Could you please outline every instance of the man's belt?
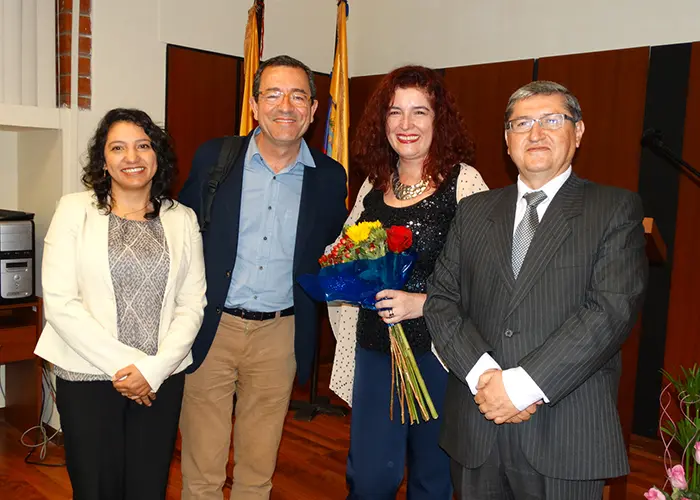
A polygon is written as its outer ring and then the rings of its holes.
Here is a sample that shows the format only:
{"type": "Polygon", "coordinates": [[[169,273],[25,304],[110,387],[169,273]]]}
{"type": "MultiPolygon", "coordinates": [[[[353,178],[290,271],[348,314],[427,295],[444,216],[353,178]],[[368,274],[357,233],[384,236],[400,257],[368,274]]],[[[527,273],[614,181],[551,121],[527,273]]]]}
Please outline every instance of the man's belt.
{"type": "Polygon", "coordinates": [[[224,312],[234,316],[249,320],[262,321],[276,318],[277,317],[282,317],[289,316],[294,314],[294,308],[293,306],[281,311],[269,312],[262,312],[250,311],[239,308],[224,308],[224,312]]]}

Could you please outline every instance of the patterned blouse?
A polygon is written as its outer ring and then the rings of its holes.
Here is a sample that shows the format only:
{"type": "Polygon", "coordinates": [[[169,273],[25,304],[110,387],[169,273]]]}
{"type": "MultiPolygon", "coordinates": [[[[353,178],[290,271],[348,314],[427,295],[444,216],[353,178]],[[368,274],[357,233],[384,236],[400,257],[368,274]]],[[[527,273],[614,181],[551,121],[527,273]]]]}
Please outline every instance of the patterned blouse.
{"type": "MultiPolygon", "coordinates": [[[[108,257],[116,304],[118,340],[126,345],[136,348],[149,355],[155,355],[158,350],[158,334],[160,323],[160,316],[170,263],[169,250],[160,218],[143,221],[123,219],[110,212],[109,217],[108,248],[108,257]]],[[[82,381],[111,380],[110,376],[105,374],[99,375],[71,372],[55,366],[55,374],[62,379],[72,381],[82,381]]]]}

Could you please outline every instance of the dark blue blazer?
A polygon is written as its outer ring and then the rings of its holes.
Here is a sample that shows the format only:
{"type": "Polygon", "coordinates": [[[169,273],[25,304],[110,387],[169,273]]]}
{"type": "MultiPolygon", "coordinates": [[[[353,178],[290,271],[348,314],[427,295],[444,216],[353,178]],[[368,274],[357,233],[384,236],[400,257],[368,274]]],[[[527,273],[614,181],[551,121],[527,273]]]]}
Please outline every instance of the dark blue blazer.
{"type": "MultiPolygon", "coordinates": [[[[342,165],[317,150],[310,149],[317,168],[305,168],[304,173],[293,263],[295,323],[295,348],[298,382],[304,384],[309,377],[315,352],[318,333],[318,306],[295,281],[300,274],[315,273],[319,270],[318,260],[327,245],[333,242],[340,232],[347,215],[345,200],[347,194],[346,185],[346,174],[342,165]]],[[[252,134],[248,134],[242,145],[241,154],[225,180],[219,187],[213,203],[209,228],[203,234],[203,239],[207,286],[207,304],[202,325],[192,348],[194,362],[187,370],[189,374],[199,367],[207,355],[217,330],[229,288],[232,272],[236,263],[244,158],[252,134]]],[[[195,210],[199,216],[211,166],[216,165],[224,138],[218,138],[206,142],[197,149],[189,176],[179,196],[179,201],[195,210]]]]}

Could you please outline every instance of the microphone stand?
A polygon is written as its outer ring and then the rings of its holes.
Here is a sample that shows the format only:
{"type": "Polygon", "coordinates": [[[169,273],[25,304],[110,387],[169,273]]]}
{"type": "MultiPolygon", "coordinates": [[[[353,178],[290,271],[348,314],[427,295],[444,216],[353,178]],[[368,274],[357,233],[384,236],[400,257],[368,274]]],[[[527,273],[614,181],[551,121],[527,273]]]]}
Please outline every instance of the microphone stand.
{"type": "Polygon", "coordinates": [[[663,157],[669,161],[680,170],[696,181],[700,181],[700,172],[673,152],[663,141],[663,137],[660,131],[651,129],[644,132],[641,141],[642,146],[646,147],[658,155],[663,157]]]}

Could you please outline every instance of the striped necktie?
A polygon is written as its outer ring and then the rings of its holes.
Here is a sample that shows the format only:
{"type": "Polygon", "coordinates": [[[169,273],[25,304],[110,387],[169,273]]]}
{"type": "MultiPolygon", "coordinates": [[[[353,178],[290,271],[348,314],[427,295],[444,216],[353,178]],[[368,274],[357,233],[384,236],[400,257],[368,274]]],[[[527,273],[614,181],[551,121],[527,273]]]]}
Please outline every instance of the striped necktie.
{"type": "Polygon", "coordinates": [[[523,218],[516,229],[513,240],[512,257],[512,265],[514,277],[517,279],[523,262],[528,250],[530,244],[539,223],[539,218],[537,212],[537,206],[548,197],[543,191],[535,191],[523,195],[527,203],[527,207],[523,218]]]}

